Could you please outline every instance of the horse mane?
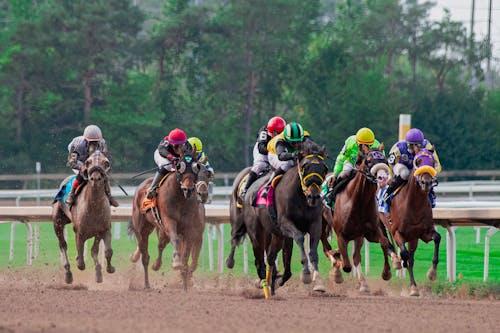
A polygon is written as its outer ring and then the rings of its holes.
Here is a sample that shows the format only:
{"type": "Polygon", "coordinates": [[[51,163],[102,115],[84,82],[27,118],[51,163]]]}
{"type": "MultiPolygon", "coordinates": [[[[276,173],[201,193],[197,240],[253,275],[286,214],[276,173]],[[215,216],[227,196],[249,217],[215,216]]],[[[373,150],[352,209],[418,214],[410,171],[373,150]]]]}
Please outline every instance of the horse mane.
{"type": "Polygon", "coordinates": [[[325,147],[321,146],[312,140],[308,139],[303,142],[301,149],[301,153],[304,155],[312,155],[310,154],[326,156],[325,147]]]}

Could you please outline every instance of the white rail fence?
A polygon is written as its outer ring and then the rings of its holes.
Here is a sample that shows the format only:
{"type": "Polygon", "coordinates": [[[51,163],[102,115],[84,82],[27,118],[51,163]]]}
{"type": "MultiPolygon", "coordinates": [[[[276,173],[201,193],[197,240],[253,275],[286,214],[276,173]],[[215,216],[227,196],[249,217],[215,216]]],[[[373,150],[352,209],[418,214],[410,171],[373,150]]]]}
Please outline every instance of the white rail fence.
{"type": "MultiPolygon", "coordinates": [[[[456,281],[456,242],[455,231],[457,227],[468,226],[476,226],[476,242],[479,237],[478,233],[481,227],[487,229],[485,237],[484,268],[483,280],[487,282],[489,270],[489,263],[490,241],[500,225],[500,208],[490,208],[486,209],[478,208],[435,208],[433,214],[435,222],[447,229],[447,278],[451,281],[456,281]]],[[[31,266],[33,258],[36,258],[38,249],[36,245],[38,236],[36,222],[45,222],[50,220],[51,212],[51,207],[0,207],[0,224],[12,220],[11,231],[9,258],[13,260],[14,252],[15,226],[19,223],[24,223],[27,228],[27,241],[26,264],[31,266]]],[[[223,224],[229,222],[229,212],[227,206],[206,205],[206,221],[208,226],[207,239],[208,243],[209,267],[210,271],[215,271],[213,241],[217,238],[217,271],[221,274],[224,270],[224,231],[223,224]]],[[[112,208],[112,222],[125,222],[131,217],[131,207],[112,208]]],[[[248,249],[245,241],[243,248],[243,257],[244,272],[248,274],[248,249]]],[[[365,270],[369,272],[369,249],[368,242],[365,242],[365,270]]],[[[116,229],[120,224],[114,223],[114,236],[119,235],[116,229]]]]}

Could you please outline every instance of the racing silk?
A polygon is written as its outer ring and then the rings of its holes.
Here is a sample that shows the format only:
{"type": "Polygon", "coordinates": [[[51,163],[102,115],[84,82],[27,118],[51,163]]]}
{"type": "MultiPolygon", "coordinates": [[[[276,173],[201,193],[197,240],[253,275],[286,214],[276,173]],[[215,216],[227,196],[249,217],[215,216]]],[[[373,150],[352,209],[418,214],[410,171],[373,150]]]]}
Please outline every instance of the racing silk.
{"type": "MultiPolygon", "coordinates": [[[[356,136],[353,135],[347,138],[342,149],[338,155],[335,164],[333,168],[334,175],[337,176],[342,172],[345,163],[349,163],[355,166],[358,156],[359,151],[359,147],[356,140],[356,136]]],[[[374,143],[368,147],[371,149],[376,149],[380,147],[380,142],[375,139],[374,143]]]]}
{"type": "MultiPolygon", "coordinates": [[[[284,161],[290,160],[294,158],[294,154],[298,149],[294,148],[291,144],[286,141],[284,137],[284,131],[270,140],[267,146],[267,151],[271,154],[277,155],[279,160],[284,161]]],[[[304,140],[308,140],[310,136],[307,131],[304,131],[304,140]]]]}
{"type": "MultiPolygon", "coordinates": [[[[390,151],[388,161],[391,166],[393,166],[397,163],[403,164],[410,170],[412,170],[414,166],[413,162],[415,155],[408,149],[408,145],[405,140],[401,140],[394,144],[390,151]]],[[[437,172],[441,172],[442,168],[437,153],[434,148],[434,147],[428,140],[424,140],[424,149],[432,152],[435,163],[434,167],[437,172]]]]}
{"type": "Polygon", "coordinates": [[[89,156],[96,150],[100,150],[108,158],[110,157],[105,140],[101,139],[102,140],[95,142],[98,144],[94,145],[92,144],[85,139],[84,136],[77,136],[71,141],[68,146],[68,150],[69,154],[77,153],[77,161],[82,163],[86,161],[89,156]]]}
{"type": "Polygon", "coordinates": [[[268,143],[271,141],[272,137],[268,134],[266,126],[264,126],[259,129],[257,140],[257,144],[258,152],[263,155],[268,155],[268,143]]]}
{"type": "MultiPolygon", "coordinates": [[[[168,159],[170,161],[172,161],[177,158],[178,158],[182,157],[174,151],[173,145],[171,145],[168,141],[166,136],[159,144],[157,149],[161,157],[168,159]]],[[[191,145],[187,141],[184,145],[183,150],[184,154],[193,154],[193,149],[191,145]]]]}

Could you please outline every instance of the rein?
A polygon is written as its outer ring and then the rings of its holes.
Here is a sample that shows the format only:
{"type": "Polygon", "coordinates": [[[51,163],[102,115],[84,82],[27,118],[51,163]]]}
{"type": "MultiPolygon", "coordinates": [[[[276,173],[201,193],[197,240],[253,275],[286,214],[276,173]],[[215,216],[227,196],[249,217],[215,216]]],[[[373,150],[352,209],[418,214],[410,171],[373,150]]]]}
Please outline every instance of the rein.
{"type": "Polygon", "coordinates": [[[354,170],[359,173],[360,173],[370,182],[374,184],[377,184],[377,181],[375,176],[374,176],[369,172],[365,170],[360,169],[356,167],[355,166],[354,170]]]}

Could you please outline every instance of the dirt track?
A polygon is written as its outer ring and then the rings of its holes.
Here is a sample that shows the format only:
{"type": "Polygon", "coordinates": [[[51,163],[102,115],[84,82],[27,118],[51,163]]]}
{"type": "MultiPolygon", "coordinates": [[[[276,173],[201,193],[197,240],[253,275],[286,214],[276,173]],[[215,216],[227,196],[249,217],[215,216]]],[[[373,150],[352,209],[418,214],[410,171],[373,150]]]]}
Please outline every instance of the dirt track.
{"type": "Polygon", "coordinates": [[[84,273],[75,272],[75,285],[68,288],[59,282],[63,280],[59,273],[54,274],[29,271],[0,272],[0,332],[49,331],[65,332],[86,331],[115,332],[152,332],[175,331],[234,332],[279,331],[284,332],[311,331],[389,331],[436,332],[453,331],[498,332],[500,324],[500,302],[440,299],[429,295],[414,299],[400,296],[389,290],[372,286],[372,296],[361,296],[354,292],[352,283],[321,296],[314,296],[296,281],[292,281],[291,286],[278,291],[278,296],[269,302],[259,298],[249,281],[231,278],[198,278],[193,288],[186,293],[181,290],[173,277],[169,278],[156,274],[152,276],[153,290],[144,292],[141,288],[141,275],[132,270],[121,275],[104,275],[105,281],[102,285],[93,284],[90,270],[84,273]]]}

